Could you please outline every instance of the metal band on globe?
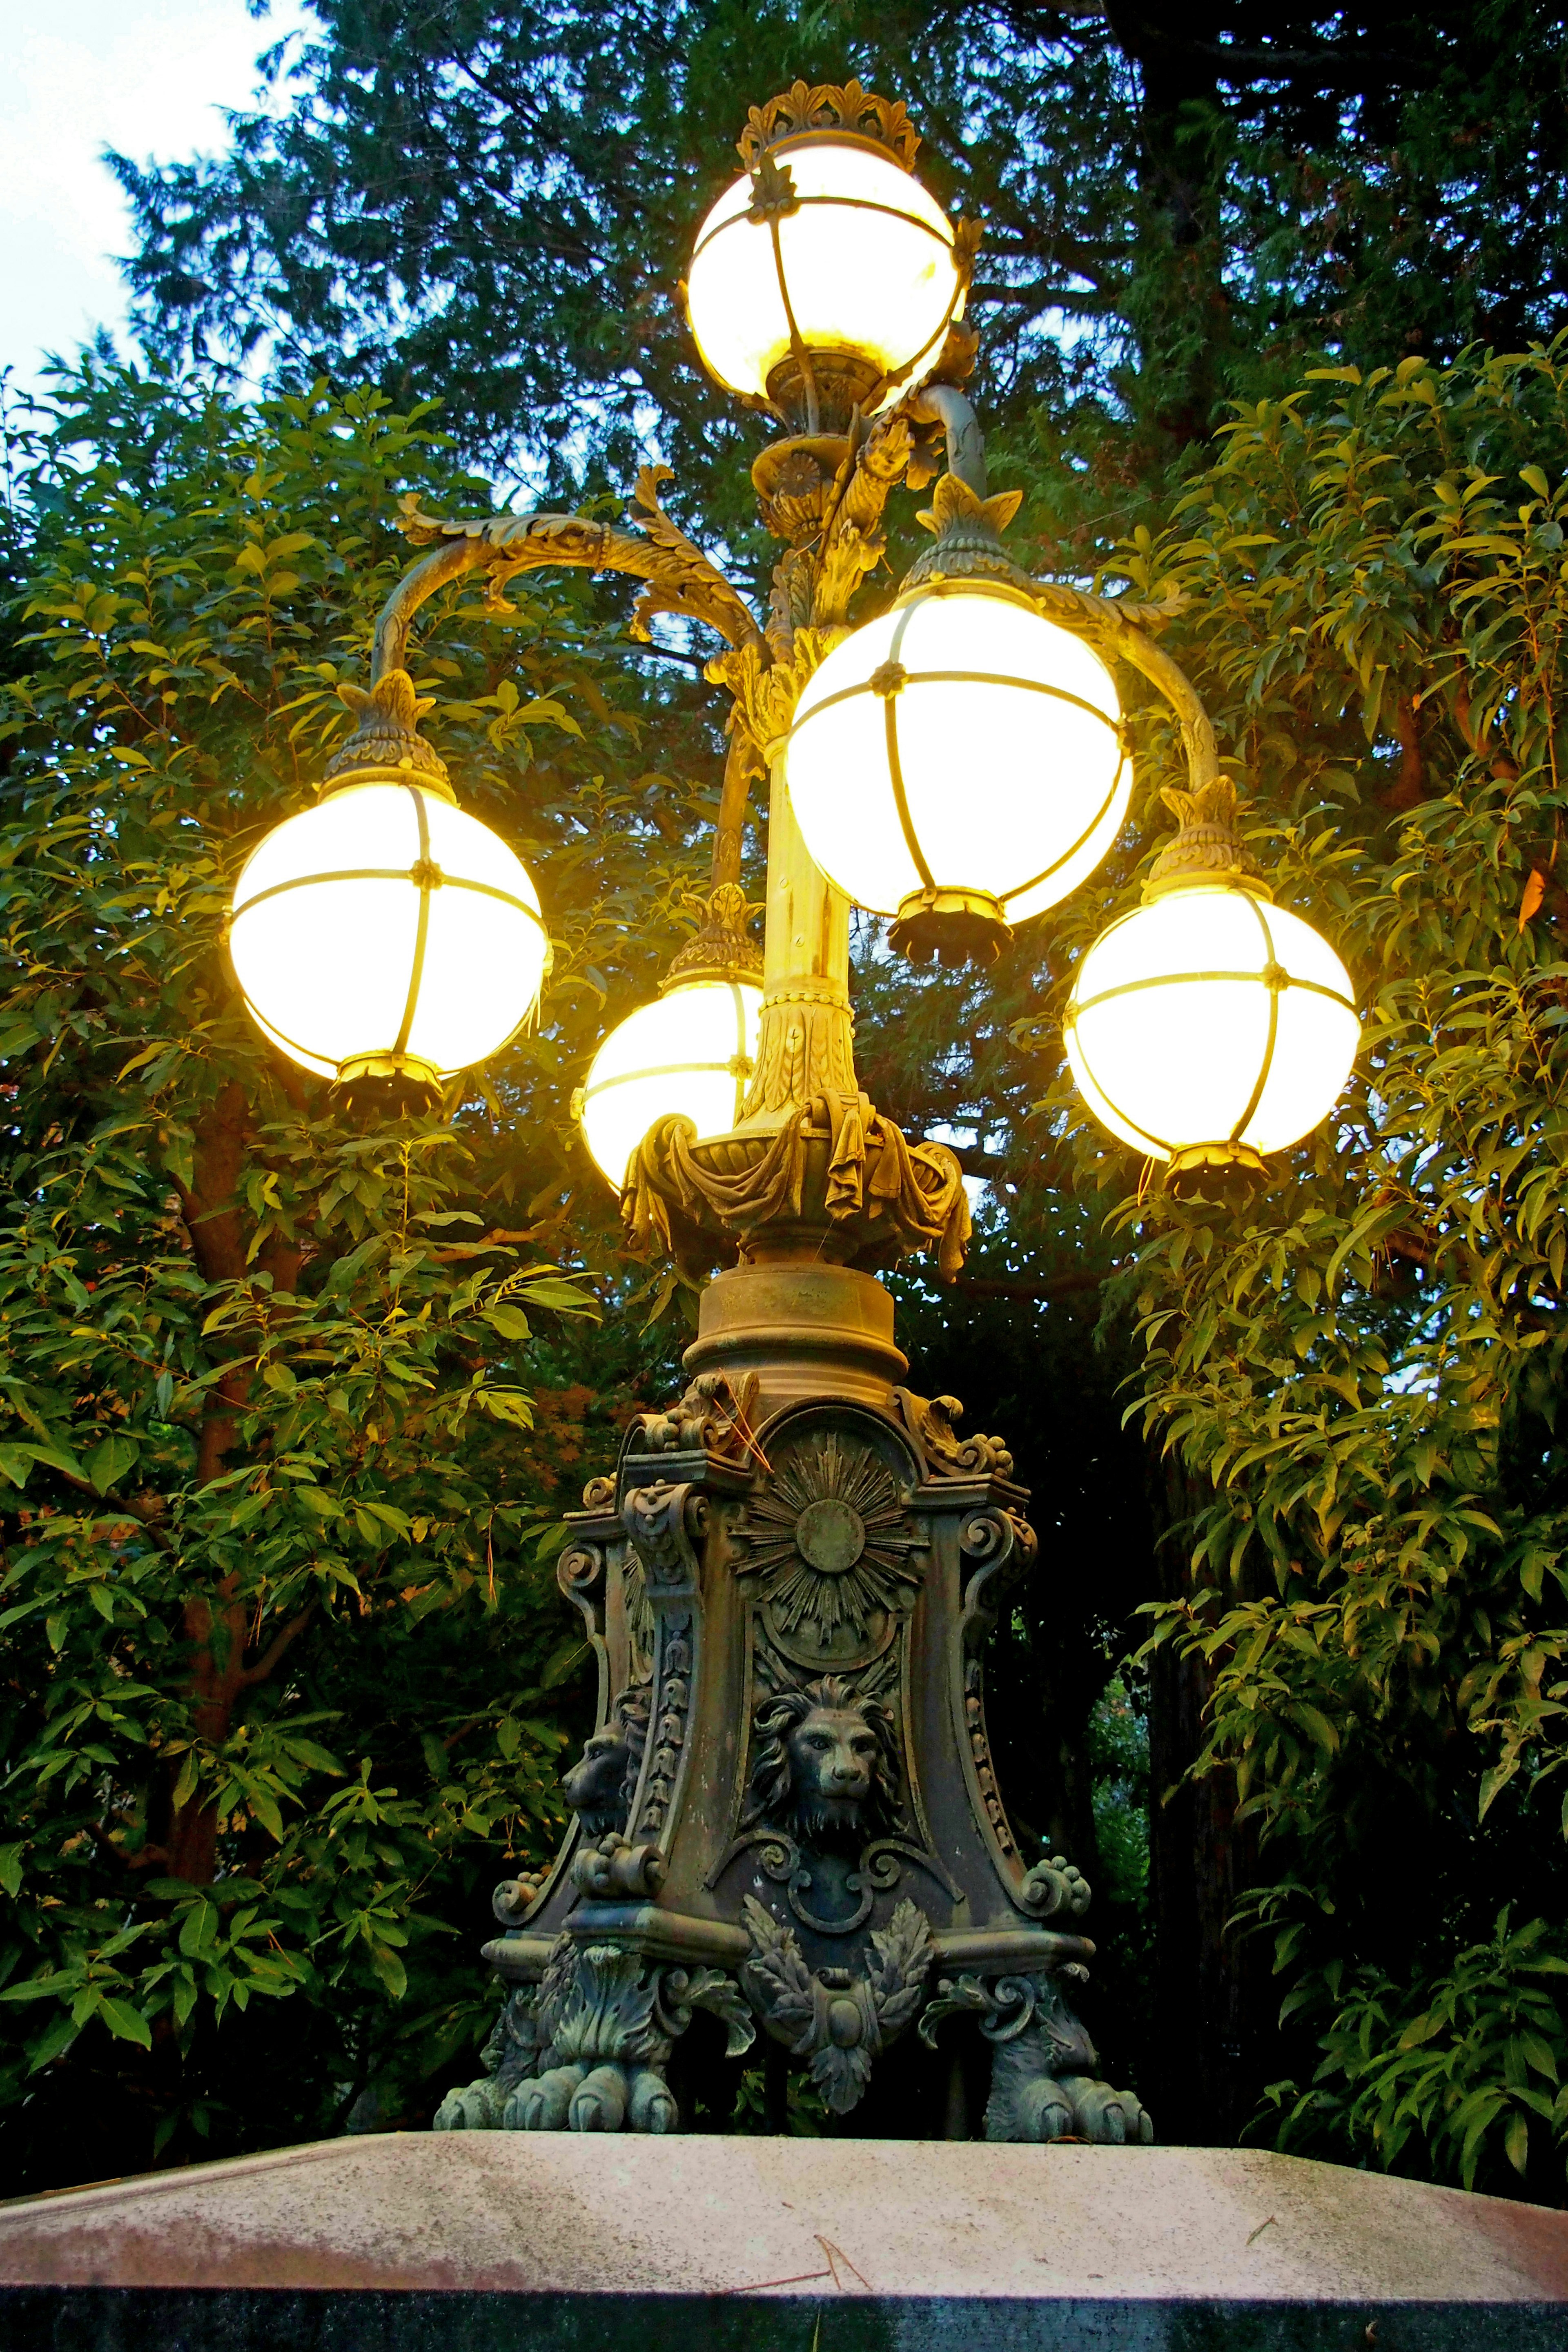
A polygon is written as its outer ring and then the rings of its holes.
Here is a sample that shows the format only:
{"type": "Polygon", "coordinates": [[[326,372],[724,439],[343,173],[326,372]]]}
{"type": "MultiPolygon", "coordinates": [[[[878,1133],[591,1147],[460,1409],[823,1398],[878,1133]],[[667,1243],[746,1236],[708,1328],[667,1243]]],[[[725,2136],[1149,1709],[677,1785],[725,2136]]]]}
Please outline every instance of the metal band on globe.
{"type": "MultiPolygon", "coordinates": [[[[575,1117],[582,1118],[591,1101],[618,1087],[662,1077],[691,1075],[728,1075],[735,1080],[734,1118],[738,1125],[743,1109],[746,1089],[756,1067],[746,1049],[746,1013],[741,984],[732,980],[720,984],[728,987],[736,1021],[737,1037],[736,1053],[728,1059],[654,1063],[585,1084],[576,1099],[575,1117]]],[[[714,985],[710,982],[696,985],[714,985]]]]}
{"type": "MultiPolygon", "coordinates": [[[[1269,997],[1268,1027],[1258,1073],[1244,1110],[1224,1139],[1231,1145],[1241,1144],[1266,1090],[1277,1047],[1279,998],[1289,988],[1321,996],[1356,1014],[1354,1003],[1336,990],[1293,974],[1279,963],[1263,905],[1255,891],[1223,885],[1224,895],[1244,898],[1254,911],[1263,933],[1266,961],[1262,970],[1243,971],[1211,969],[1161,973],[1103,989],[1081,1002],[1070,1001],[1064,1022],[1064,1031],[1077,1031],[1081,1014],[1111,1001],[1155,990],[1216,983],[1230,983],[1265,988],[1269,997]]],[[[1179,1146],[1152,1131],[1126,1111],[1095,1072],[1088,1052],[1081,1047],[1084,1067],[1102,1100],[1124,1124],[1168,1157],[1195,1145],[1179,1146]]],[[[1107,939],[1142,910],[1131,910],[1102,936],[1107,939]]]]}
{"type": "MultiPolygon", "coordinates": [[[[472,878],[445,873],[430,859],[430,835],[422,786],[401,778],[384,780],[408,793],[414,803],[418,854],[408,866],[335,868],[298,876],[259,890],[232,909],[229,924],[230,934],[247,914],[268,901],[296,891],[341,883],[384,881],[405,884],[418,892],[418,905],[409,980],[400,1023],[393,1043],[384,1050],[391,1060],[404,1056],[416,1015],[428,942],[430,896],[435,887],[462,890],[494,899],[525,915],[543,934],[545,927],[541,911],[514,894],[472,878]]],[[[253,1018],[282,1045],[319,1064],[330,1056],[289,1034],[264,1016],[241,983],[241,993],[253,1018]]],[[[515,1036],[533,1010],[531,1006],[509,1035],[515,1036]]]]}
{"type": "Polygon", "coordinates": [[[895,703],[907,688],[930,683],[975,684],[1035,692],[1092,714],[1116,736],[1121,755],[1109,789],[1088,824],[1050,866],[1006,891],[995,893],[995,903],[1003,908],[1037,887],[1078,855],[1115,803],[1129,756],[1124,726],[1097,704],[1053,683],[1008,674],[963,669],[906,670],[899,658],[905,630],[924,599],[915,599],[901,612],[889,645],[888,659],[868,678],[822,698],[792,725],[785,739],[786,746],[819,714],[865,695],[876,695],[885,705],[885,738],[894,803],[904,842],[925,890],[939,887],[921,844],[908,803],[898,739],[895,703]]]}

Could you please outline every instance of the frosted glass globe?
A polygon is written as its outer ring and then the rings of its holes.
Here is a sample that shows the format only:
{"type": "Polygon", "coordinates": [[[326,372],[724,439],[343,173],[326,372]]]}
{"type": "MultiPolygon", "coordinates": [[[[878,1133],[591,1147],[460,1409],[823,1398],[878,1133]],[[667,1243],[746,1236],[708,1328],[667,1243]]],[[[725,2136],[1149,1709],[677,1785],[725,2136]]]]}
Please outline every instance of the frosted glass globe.
{"type": "Polygon", "coordinates": [[[533,883],[519,859],[493,832],[439,796],[414,784],[378,782],[342,788],[269,833],[242,868],[232,901],[228,948],[252,1017],[291,1059],[331,1077],[405,1075],[427,1080],[447,1076],[483,1059],[507,1042],[536,1007],[549,946],[533,883]]]}
{"type": "Polygon", "coordinates": [[[1064,1024],[1068,1061],[1089,1109],[1107,1129],[1147,1156],[1168,1160],[1202,1146],[1242,1146],[1259,1155],[1282,1150],[1311,1130],[1331,1109],[1352,1066],[1361,1034],[1352,984],[1340,958],[1307,922],[1243,887],[1199,881],[1169,888],[1109,927],[1079,964],[1064,1024]]]}
{"type": "Polygon", "coordinates": [[[739,177],[710,209],[698,234],[687,285],[688,317],[705,365],[728,388],[755,397],[766,396],[771,373],[792,352],[789,308],[808,350],[855,354],[880,379],[939,346],[949,320],[962,310],[962,287],[950,222],[921,184],[888,154],[821,138],[769,151],[792,177],[800,208],[772,219],[749,219],[754,187],[750,174],[739,177]]]}
{"type": "Polygon", "coordinates": [[[1009,925],[1023,921],[1067,896],[1105,856],[1124,820],[1131,790],[1131,765],[1121,751],[1119,700],[1110,672],[1086,644],[1013,597],[970,585],[921,588],[861,627],[827,656],[802,692],[787,747],[791,804],[813,860],[843,893],[868,909],[891,915],[922,889],[964,892],[992,902],[1009,925]],[[893,664],[905,673],[895,692],[886,691],[893,664]]]}
{"type": "Polygon", "coordinates": [[[590,1153],[612,1185],[621,1190],[631,1156],[656,1121],[676,1115],[691,1119],[700,1139],[728,1132],[738,1124],[756,1057],[763,995],[761,988],[742,982],[706,979],[678,985],[627,1016],[602,1044],[582,1092],[578,1113],[590,1153]]]}

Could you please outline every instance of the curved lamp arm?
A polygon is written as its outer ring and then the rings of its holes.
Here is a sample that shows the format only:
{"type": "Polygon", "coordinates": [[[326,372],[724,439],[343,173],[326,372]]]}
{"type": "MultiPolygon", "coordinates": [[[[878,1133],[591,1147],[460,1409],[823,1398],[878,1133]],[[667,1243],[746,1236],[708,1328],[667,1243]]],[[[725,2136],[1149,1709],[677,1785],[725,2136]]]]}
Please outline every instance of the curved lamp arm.
{"type": "Polygon", "coordinates": [[[1195,791],[1213,782],[1221,772],[1214,726],[1195,688],[1178,664],[1153,641],[1143,623],[1144,617],[1163,621],[1176,607],[1134,606],[1138,618],[1122,607],[1121,600],[1100,597],[1054,583],[1035,583],[1037,600],[1044,615],[1081,635],[1103,653],[1123,659],[1150,681],[1170,707],[1179,725],[1192,788],[1195,791]]]}
{"type": "MultiPolygon", "coordinates": [[[[667,469],[646,469],[637,480],[638,530],[630,530],[552,512],[454,521],[421,514],[414,499],[405,500],[403,530],[415,542],[434,542],[429,551],[403,573],[383,605],[374,635],[372,688],[394,672],[406,671],[411,625],[420,606],[442,587],[472,569],[489,572],[490,605],[503,612],[505,583],[520,573],[553,566],[615,572],[646,583],[632,625],[634,634],[647,636],[647,622],[658,610],[675,613],[710,625],[733,650],[766,649],[763,632],[728,578],[664,514],[657,494],[667,469]]],[[[749,732],[732,726],[727,753],[713,854],[712,884],[739,881],[746,811],[752,786],[763,764],[749,732]]]]}
{"type": "Polygon", "coordinates": [[[404,576],[386,603],[376,633],[376,662],[401,667],[413,613],[435,589],[471,566],[483,565],[495,576],[498,593],[516,574],[555,566],[620,572],[646,583],[632,624],[634,633],[646,636],[647,621],[659,611],[706,623],[733,648],[763,645],[763,632],[747,605],[729,580],[663,511],[657,494],[669,469],[651,467],[639,474],[635,500],[637,529],[593,521],[576,516],[548,513],[453,520],[423,515],[412,497],[404,501],[402,530],[415,543],[435,543],[436,552],[404,576]]]}
{"type": "Polygon", "coordinates": [[[391,671],[406,669],[409,634],[415,614],[428,598],[455,577],[494,559],[490,551],[473,539],[447,541],[405,571],[388,595],[377,617],[373,646],[371,682],[374,688],[391,671]]]}

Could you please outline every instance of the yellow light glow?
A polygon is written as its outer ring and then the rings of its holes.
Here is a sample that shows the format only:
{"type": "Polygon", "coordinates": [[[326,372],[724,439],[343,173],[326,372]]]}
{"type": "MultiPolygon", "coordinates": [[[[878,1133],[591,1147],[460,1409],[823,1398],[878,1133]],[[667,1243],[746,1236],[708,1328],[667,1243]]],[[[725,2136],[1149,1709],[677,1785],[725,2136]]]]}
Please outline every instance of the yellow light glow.
{"type": "Polygon", "coordinates": [[[700,1139],[727,1132],[738,1124],[755,1059],[763,997],[761,988],[741,982],[700,979],[677,987],[631,1013],[606,1037],[593,1063],[578,1112],[590,1154],[612,1185],[620,1191],[632,1153],[656,1121],[671,1115],[689,1118],[700,1139]]]}
{"type": "Polygon", "coordinates": [[[1142,1152],[1162,1160],[1203,1145],[1238,1144],[1262,1154],[1282,1150],[1309,1132],[1330,1112],[1349,1074],[1361,1035],[1352,984],[1339,957],[1307,922],[1236,884],[1199,882],[1169,889],[1110,926],[1079,964],[1064,1026],[1069,1063],[1089,1107],[1103,1126],[1142,1152]]]}
{"type": "Polygon", "coordinates": [[[417,785],[372,783],[343,788],[276,828],[253,853],[236,884],[229,936],[232,961],[253,1018],[291,1059],[331,1078],[379,1065],[441,1077],[479,1062],[505,1044],[535,1008],[549,953],[536,892],[522,863],[489,828],[417,785]]]}
{"type": "Polygon", "coordinates": [[[889,915],[929,883],[915,858],[917,845],[936,888],[980,892],[996,900],[1008,923],[1021,922],[1067,896],[1104,857],[1124,820],[1131,788],[1131,763],[1121,756],[1119,698],[1108,669],[1083,642],[1012,598],[971,585],[921,589],[859,629],[828,656],[805,687],[796,711],[786,760],[791,803],[811,856],[839,889],[864,908],[889,915]],[[908,677],[890,698],[872,688],[872,678],[896,662],[908,677]],[[890,712],[908,821],[900,814],[888,735],[890,712]]]}
{"type": "Polygon", "coordinates": [[[773,151],[792,177],[801,207],[778,218],[776,260],[770,222],[747,219],[753,191],[750,175],[739,178],[713,205],[700,229],[688,280],[688,316],[704,363],[721,383],[753,397],[766,394],[769,374],[793,349],[784,287],[802,341],[812,351],[852,352],[888,376],[935,346],[963,305],[951,224],[921,184],[889,156],[856,146],[822,141],[773,151]]]}

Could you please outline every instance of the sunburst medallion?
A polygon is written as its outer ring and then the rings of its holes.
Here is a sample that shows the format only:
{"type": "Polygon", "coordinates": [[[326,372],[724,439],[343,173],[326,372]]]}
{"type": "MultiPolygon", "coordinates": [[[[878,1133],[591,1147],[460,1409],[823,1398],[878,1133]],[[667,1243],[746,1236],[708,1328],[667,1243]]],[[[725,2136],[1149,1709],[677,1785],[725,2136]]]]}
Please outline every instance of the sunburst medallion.
{"type": "Polygon", "coordinates": [[[775,1460],[772,1485],[751,1505],[734,1534],[752,1554],[740,1572],[763,1578],[770,1633],[788,1656],[807,1664],[847,1664],[884,1649],[900,1611],[923,1577],[923,1540],[910,1527],[896,1478],[873,1451],[823,1433],[803,1441],[775,1460]]]}

